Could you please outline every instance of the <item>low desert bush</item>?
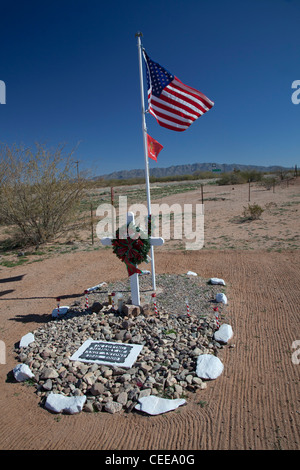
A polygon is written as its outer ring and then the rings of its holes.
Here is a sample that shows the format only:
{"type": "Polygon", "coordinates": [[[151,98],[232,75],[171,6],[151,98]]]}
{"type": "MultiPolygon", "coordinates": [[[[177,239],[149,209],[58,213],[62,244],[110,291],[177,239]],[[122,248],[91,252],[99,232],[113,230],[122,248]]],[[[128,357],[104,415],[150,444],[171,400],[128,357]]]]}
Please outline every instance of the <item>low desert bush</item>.
{"type": "Polygon", "coordinates": [[[47,150],[44,145],[37,144],[35,149],[20,147],[16,145],[9,146],[5,144],[0,144],[0,223],[14,227],[14,238],[20,240],[23,245],[39,244],[47,241],[62,233],[66,228],[76,217],[76,211],[85,186],[84,180],[75,174],[75,167],[72,157],[73,152],[65,155],[63,146],[59,146],[54,150],[47,150]]]}
{"type": "Polygon", "coordinates": [[[264,210],[257,204],[251,204],[253,205],[248,204],[248,207],[244,207],[244,210],[243,215],[245,219],[250,220],[254,220],[259,219],[261,215],[264,210]]]}
{"type": "Polygon", "coordinates": [[[267,176],[261,180],[260,184],[267,190],[269,190],[277,184],[278,180],[276,177],[272,176],[267,176]]]}
{"type": "Polygon", "coordinates": [[[230,185],[243,184],[249,182],[257,182],[261,181],[263,177],[263,173],[255,170],[245,170],[243,171],[238,170],[231,172],[227,173],[223,173],[221,177],[218,180],[217,184],[220,185],[230,185]]]}

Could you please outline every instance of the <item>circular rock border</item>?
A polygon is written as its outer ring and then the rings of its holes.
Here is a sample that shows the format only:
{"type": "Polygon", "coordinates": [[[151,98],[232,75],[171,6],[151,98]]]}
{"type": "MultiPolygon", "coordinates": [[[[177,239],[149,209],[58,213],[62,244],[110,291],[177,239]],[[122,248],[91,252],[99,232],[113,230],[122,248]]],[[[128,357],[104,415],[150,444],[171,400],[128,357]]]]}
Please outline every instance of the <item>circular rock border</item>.
{"type": "MultiPolygon", "coordinates": [[[[203,314],[170,314],[159,309],[156,316],[149,306],[135,318],[126,308],[127,315],[112,311],[110,306],[95,300],[90,309],[86,310],[76,306],[61,318],[53,319],[34,331],[34,341],[27,346],[16,349],[19,361],[29,366],[34,376],[32,380],[35,385],[37,394],[44,405],[49,394],[57,393],[69,397],[87,396],[83,410],[88,412],[101,411],[112,413],[123,411],[128,412],[132,411],[140,399],[151,395],[171,399],[185,398],[188,393],[206,388],[206,382],[196,375],[197,357],[202,354],[212,354],[216,356],[223,345],[214,340],[214,334],[217,329],[216,319],[210,302],[203,314]],[[113,341],[132,344],[142,344],[143,348],[136,361],[130,369],[74,361],[69,358],[89,338],[96,340],[113,341]]],[[[210,293],[210,300],[216,295],[213,289],[210,293]]]]}

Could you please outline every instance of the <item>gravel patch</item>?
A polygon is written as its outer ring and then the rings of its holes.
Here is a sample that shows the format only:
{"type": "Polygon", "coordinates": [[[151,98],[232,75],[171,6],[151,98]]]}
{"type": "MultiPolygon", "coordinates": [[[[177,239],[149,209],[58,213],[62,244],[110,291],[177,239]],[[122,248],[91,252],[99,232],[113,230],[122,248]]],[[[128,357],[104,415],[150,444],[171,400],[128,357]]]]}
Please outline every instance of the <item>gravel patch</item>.
{"type": "Polygon", "coordinates": [[[207,383],[196,376],[196,367],[197,357],[201,354],[212,354],[216,356],[224,346],[213,339],[217,327],[216,314],[213,307],[218,307],[219,323],[226,314],[227,306],[214,303],[216,294],[225,290],[223,286],[210,285],[207,280],[192,276],[182,275],[157,275],[157,314],[155,314],[151,296],[152,290],[150,275],[140,277],[141,308],[138,312],[130,310],[130,286],[129,279],[118,281],[102,287],[89,295],[89,309],[84,308],[85,297],[73,304],[68,313],[57,319],[50,318],[43,326],[33,331],[34,341],[26,347],[16,348],[19,361],[28,365],[35,376],[32,382],[43,405],[49,393],[58,393],[68,396],[88,396],[83,410],[87,412],[103,411],[111,413],[123,411],[128,412],[132,411],[140,398],[151,395],[174,399],[186,397],[188,393],[206,388],[207,383]],[[70,358],[87,339],[143,345],[143,349],[130,369],[71,360],[70,358]],[[113,311],[107,297],[112,292],[122,292],[126,305],[122,313],[113,311]],[[189,316],[187,312],[185,300],[188,292],[189,316]]]}

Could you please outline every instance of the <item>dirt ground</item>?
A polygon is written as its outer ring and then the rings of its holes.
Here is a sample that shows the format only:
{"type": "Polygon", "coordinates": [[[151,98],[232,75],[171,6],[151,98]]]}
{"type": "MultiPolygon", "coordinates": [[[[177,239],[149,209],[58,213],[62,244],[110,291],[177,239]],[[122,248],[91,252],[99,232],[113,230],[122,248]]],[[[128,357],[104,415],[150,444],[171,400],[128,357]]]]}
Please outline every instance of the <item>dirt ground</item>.
{"type": "MultiPolygon", "coordinates": [[[[227,283],[228,304],[226,321],[232,325],[234,336],[230,343],[233,347],[225,346],[222,352],[223,373],[217,380],[207,382],[207,388],[189,396],[187,405],[167,414],[156,416],[146,416],[138,414],[81,413],[77,415],[54,415],[41,407],[32,387],[9,380],[10,373],[17,363],[14,346],[22,336],[50,320],[52,309],[56,307],[55,298],[60,295],[65,305],[82,296],[84,289],[102,282],[124,278],[126,270],[110,249],[102,248],[96,251],[80,250],[67,253],[53,254],[39,262],[25,264],[10,268],[1,266],[0,321],[0,340],[5,343],[5,364],[0,364],[0,449],[67,450],[298,450],[300,442],[299,407],[300,354],[292,343],[300,341],[299,320],[299,287],[300,283],[299,218],[300,185],[298,180],[286,186],[276,187],[275,193],[254,185],[251,189],[251,204],[255,202],[265,208],[260,220],[248,222],[241,219],[243,207],[248,205],[248,185],[229,187],[205,186],[205,247],[197,251],[185,251],[180,241],[172,241],[155,250],[156,273],[185,273],[190,270],[205,278],[222,277],[227,283]]],[[[200,197],[199,190],[164,198],[163,202],[199,203],[200,197]]]]}

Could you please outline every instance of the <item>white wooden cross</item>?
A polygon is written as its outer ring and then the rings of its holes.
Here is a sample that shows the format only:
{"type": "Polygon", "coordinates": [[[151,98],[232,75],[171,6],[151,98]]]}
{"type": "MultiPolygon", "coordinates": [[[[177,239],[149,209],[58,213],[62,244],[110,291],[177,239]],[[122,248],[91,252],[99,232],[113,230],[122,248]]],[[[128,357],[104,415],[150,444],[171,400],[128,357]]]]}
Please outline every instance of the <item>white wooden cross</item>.
{"type": "MultiPolygon", "coordinates": [[[[132,304],[140,306],[139,278],[139,273],[135,273],[130,276],[130,282],[131,294],[132,304]]],[[[164,243],[164,239],[160,237],[150,237],[150,244],[153,246],[159,246],[163,244],[164,243]]],[[[106,246],[111,245],[112,243],[112,238],[110,237],[106,237],[101,239],[101,243],[106,246]]],[[[132,212],[128,212],[127,215],[127,225],[131,223],[131,221],[134,225],[134,215],[132,212]]]]}

